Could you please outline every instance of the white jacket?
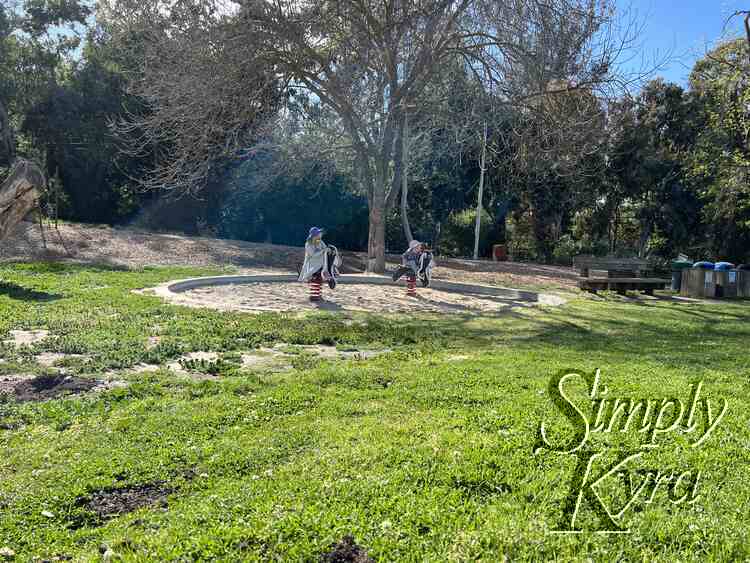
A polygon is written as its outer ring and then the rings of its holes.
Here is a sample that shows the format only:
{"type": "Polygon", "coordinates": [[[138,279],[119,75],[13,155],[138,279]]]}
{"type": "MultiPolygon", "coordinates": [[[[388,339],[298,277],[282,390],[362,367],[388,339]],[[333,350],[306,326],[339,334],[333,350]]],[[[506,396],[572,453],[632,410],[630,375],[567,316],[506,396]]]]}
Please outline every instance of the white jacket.
{"type": "Polygon", "coordinates": [[[338,277],[338,270],[342,262],[337,249],[332,245],[327,245],[322,240],[317,245],[310,242],[305,243],[305,258],[299,278],[299,282],[308,282],[316,273],[320,272],[323,280],[327,281],[330,277],[328,270],[329,250],[334,256],[334,261],[331,269],[334,277],[338,277]]]}

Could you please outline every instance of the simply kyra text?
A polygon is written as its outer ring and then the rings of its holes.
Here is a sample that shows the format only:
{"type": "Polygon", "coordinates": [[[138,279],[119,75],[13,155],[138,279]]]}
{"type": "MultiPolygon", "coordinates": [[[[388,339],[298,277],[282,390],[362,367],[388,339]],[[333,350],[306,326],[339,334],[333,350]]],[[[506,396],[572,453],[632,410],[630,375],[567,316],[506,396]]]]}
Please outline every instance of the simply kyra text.
{"type": "Polygon", "coordinates": [[[630,466],[641,460],[648,451],[663,447],[669,434],[685,434],[690,448],[698,448],[708,440],[727,413],[728,403],[726,399],[715,401],[705,395],[703,382],[690,383],[686,402],[679,398],[641,399],[610,397],[610,390],[601,381],[601,373],[598,369],[593,375],[571,372],[563,372],[553,377],[548,388],[553,403],[570,422],[574,431],[573,437],[564,443],[555,443],[550,437],[547,424],[541,420],[534,452],[548,451],[574,455],[579,459],[571,483],[571,490],[564,508],[563,522],[556,533],[579,533],[583,531],[578,525],[581,508],[586,502],[598,516],[602,528],[591,531],[606,533],[628,533],[621,525],[624,516],[637,502],[652,503],[660,485],[673,504],[692,504],[699,499],[698,489],[701,471],[665,472],[654,469],[634,469],[630,466]],[[593,434],[612,435],[618,433],[636,433],[643,438],[635,451],[619,450],[619,456],[606,455],[610,449],[606,446],[596,451],[592,443],[593,434]],[[598,487],[611,478],[621,478],[625,484],[624,501],[616,503],[602,495],[598,487]],[[584,399],[574,392],[575,385],[585,382],[588,391],[584,399]],[[600,467],[605,459],[609,459],[609,465],[600,467]]]}

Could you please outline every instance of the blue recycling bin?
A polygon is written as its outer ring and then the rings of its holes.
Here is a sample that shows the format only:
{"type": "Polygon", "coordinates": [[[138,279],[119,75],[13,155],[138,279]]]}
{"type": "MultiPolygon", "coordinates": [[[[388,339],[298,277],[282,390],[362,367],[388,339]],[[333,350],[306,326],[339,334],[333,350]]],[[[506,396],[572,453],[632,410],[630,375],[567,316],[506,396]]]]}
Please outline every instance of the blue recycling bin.
{"type": "Polygon", "coordinates": [[[715,264],[711,262],[704,261],[700,261],[693,264],[693,269],[714,270],[715,268],[715,264]]]}
{"type": "Polygon", "coordinates": [[[731,263],[727,262],[718,262],[720,263],[716,263],[714,269],[717,271],[726,271],[733,270],[735,269],[735,265],[731,263]]]}

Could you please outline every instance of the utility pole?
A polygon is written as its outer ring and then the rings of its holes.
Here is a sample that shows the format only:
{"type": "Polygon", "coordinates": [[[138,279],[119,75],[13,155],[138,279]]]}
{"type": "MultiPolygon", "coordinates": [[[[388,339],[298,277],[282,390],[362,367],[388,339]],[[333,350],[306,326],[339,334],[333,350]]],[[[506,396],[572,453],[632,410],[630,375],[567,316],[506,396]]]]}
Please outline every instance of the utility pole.
{"type": "Polygon", "coordinates": [[[481,225],[482,202],[483,198],[485,172],[486,170],[486,157],[487,135],[487,123],[485,119],[484,126],[483,139],[481,160],[480,169],[480,179],[476,212],[475,235],[474,253],[473,256],[474,260],[478,260],[479,256],[479,248],[481,225]]]}
{"type": "Polygon", "coordinates": [[[413,238],[408,218],[407,208],[408,198],[408,180],[409,158],[409,140],[408,117],[408,107],[404,106],[403,154],[402,175],[401,198],[401,217],[404,234],[408,244],[413,238]]]}

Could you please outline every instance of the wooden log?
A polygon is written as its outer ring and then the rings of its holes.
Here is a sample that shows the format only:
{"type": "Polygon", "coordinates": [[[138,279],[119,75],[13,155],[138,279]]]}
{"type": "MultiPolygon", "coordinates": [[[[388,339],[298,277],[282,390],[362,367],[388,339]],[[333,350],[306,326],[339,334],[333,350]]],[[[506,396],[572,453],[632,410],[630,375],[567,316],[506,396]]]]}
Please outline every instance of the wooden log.
{"type": "Polygon", "coordinates": [[[0,185],[0,241],[4,240],[13,230],[37,205],[42,189],[45,185],[45,176],[37,164],[19,158],[14,164],[9,175],[0,185]]]}

